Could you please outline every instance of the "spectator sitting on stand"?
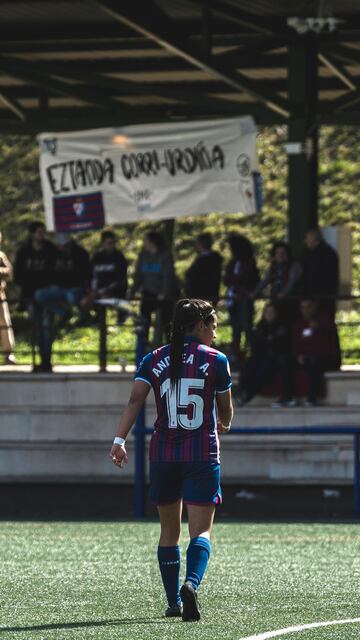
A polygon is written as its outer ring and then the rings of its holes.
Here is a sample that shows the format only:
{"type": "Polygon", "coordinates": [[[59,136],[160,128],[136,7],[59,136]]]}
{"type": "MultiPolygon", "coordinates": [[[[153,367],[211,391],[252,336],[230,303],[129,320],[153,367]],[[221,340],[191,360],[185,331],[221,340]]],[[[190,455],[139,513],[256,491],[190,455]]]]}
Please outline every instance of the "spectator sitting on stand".
{"type": "Polygon", "coordinates": [[[312,228],[307,231],[305,238],[305,247],[302,257],[302,269],[303,267],[301,294],[303,298],[315,298],[319,299],[322,309],[327,312],[334,320],[336,308],[336,298],[338,294],[339,278],[339,273],[338,256],[335,250],[328,244],[324,240],[319,228],[312,228]]]}
{"type": "Polygon", "coordinates": [[[291,333],[289,328],[279,317],[276,307],[273,303],[268,303],[264,308],[262,317],[254,332],[253,339],[253,352],[250,358],[246,360],[243,374],[241,399],[243,403],[249,402],[265,385],[273,381],[275,376],[280,372],[281,392],[280,399],[273,403],[272,407],[293,407],[297,405],[294,395],[293,358],[291,352],[291,333]]]}
{"type": "MultiPolygon", "coordinates": [[[[13,272],[12,265],[4,252],[0,250],[0,342],[4,357],[4,364],[16,364],[16,360],[13,352],[15,344],[14,334],[11,323],[11,319],[8,305],[6,297],[6,292],[7,280],[12,278],[13,272]]],[[[0,231],[0,247],[2,242],[2,235],[0,231]]]]}
{"type": "Polygon", "coordinates": [[[49,318],[43,315],[44,308],[35,303],[34,297],[37,290],[50,286],[54,281],[54,270],[57,251],[55,245],[46,239],[46,232],[45,225],[41,222],[32,222],[29,226],[29,237],[25,244],[20,247],[16,255],[14,270],[15,282],[21,287],[21,296],[20,309],[27,309],[31,318],[34,320],[36,333],[35,340],[38,344],[40,353],[41,365],[34,365],[34,371],[51,372],[51,363],[48,357],[48,348],[45,336],[47,332],[46,328],[49,318]]]}
{"type": "MultiPolygon", "coordinates": [[[[170,336],[170,325],[173,313],[174,303],[178,295],[177,286],[172,254],[167,248],[165,240],[162,234],[157,232],[148,232],[145,236],[142,250],[138,258],[131,295],[132,298],[140,289],[142,298],[140,315],[145,319],[145,337],[147,341],[151,322],[151,316],[154,311],[159,311],[162,328],[165,332],[168,340],[170,336]]],[[[160,343],[162,336],[157,335],[154,341],[160,343]]]]}
{"type": "Polygon", "coordinates": [[[267,286],[269,286],[271,299],[277,304],[278,311],[284,321],[292,321],[296,315],[297,307],[297,302],[293,299],[289,299],[289,296],[293,296],[297,294],[297,285],[301,276],[302,270],[300,263],[292,261],[292,256],[291,249],[288,243],[281,241],[275,243],[271,250],[271,264],[258,284],[253,293],[254,298],[258,296],[267,286]]]}
{"type": "MultiPolygon", "coordinates": [[[[58,325],[63,324],[72,316],[72,307],[79,305],[80,300],[84,295],[89,286],[90,280],[90,261],[88,252],[66,233],[58,233],[56,239],[57,250],[54,267],[54,283],[48,287],[42,289],[38,289],[35,293],[35,301],[40,305],[52,311],[58,320],[58,325]]],[[[81,317],[82,309],[80,308],[79,312],[81,317]]]]}
{"type": "Polygon", "coordinates": [[[303,299],[300,304],[301,318],[296,323],[293,330],[293,349],[297,362],[306,372],[308,380],[308,392],[305,406],[312,406],[316,405],[323,383],[324,372],[330,370],[336,370],[340,368],[339,352],[340,354],[339,342],[336,324],[329,314],[320,310],[319,303],[313,299],[303,299]]]}
{"type": "Polygon", "coordinates": [[[186,273],[185,278],[185,293],[188,298],[202,299],[210,301],[214,304],[218,301],[221,278],[222,258],[220,254],[212,249],[213,240],[210,233],[202,233],[197,236],[195,243],[195,249],[198,255],[195,259],[186,273]]]}
{"type": "MultiPolygon", "coordinates": [[[[128,285],[127,276],[128,263],[122,251],[116,248],[117,239],[115,233],[109,230],[104,230],[101,235],[101,249],[94,254],[91,264],[91,290],[81,301],[81,305],[85,308],[91,307],[96,299],[113,298],[122,299],[126,298],[128,285]]],[[[119,325],[123,323],[127,316],[122,310],[118,310],[118,319],[119,325]]]]}

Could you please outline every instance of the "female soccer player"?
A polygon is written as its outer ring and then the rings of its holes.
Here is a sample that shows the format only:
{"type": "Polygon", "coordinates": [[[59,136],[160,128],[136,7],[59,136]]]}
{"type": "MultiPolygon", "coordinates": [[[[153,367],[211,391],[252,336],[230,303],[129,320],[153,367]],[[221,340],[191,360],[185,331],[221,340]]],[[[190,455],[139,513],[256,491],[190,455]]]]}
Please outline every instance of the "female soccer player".
{"type": "Polygon", "coordinates": [[[227,357],[210,346],[216,335],[217,319],[215,310],[210,303],[196,299],[185,299],[178,302],[175,310],[171,343],[146,355],[137,371],[129,402],[120,420],[120,424],[110,454],[114,463],[120,467],[128,461],[125,440],[152,386],[158,411],[150,446],[150,497],[157,506],[160,519],[161,531],[158,549],[158,561],[168,603],[165,615],[169,617],[181,616],[184,621],[200,620],[200,615],[197,598],[197,591],[206,570],[211,550],[210,537],[216,505],[221,503],[220,473],[218,432],[223,433],[229,431],[233,413],[231,397],[231,381],[227,357]],[[180,554],[179,543],[183,502],[187,506],[190,541],[187,551],[185,581],[180,590],[180,554]]]}

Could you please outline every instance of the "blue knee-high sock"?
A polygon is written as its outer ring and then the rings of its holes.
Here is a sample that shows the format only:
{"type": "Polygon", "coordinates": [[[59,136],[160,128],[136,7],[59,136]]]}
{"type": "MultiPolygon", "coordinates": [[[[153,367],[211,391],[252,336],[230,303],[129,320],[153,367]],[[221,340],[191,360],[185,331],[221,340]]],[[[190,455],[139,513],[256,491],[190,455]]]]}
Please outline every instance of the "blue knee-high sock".
{"type": "Polygon", "coordinates": [[[180,547],[178,545],[167,547],[158,546],[158,560],[162,579],[169,606],[172,606],[177,603],[180,604],[181,600],[179,591],[180,587],[179,581],[180,571],[180,547]]]}
{"type": "Polygon", "coordinates": [[[197,590],[206,571],[211,551],[211,543],[209,539],[202,536],[198,536],[190,541],[187,551],[187,560],[186,577],[185,581],[191,582],[195,590],[197,590]]]}

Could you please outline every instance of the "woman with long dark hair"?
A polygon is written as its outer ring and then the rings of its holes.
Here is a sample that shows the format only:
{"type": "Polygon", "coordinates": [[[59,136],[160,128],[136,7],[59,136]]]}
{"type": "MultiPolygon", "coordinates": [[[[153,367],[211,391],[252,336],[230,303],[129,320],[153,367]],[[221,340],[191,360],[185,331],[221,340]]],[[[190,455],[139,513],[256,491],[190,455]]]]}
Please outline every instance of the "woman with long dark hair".
{"type": "Polygon", "coordinates": [[[270,255],[271,262],[269,267],[255,289],[252,297],[255,298],[268,286],[271,300],[275,303],[282,319],[290,324],[297,315],[298,304],[295,296],[298,294],[298,287],[302,272],[302,268],[299,262],[293,261],[291,247],[287,242],[281,241],[277,241],[272,247],[270,255]]]}
{"type": "Polygon", "coordinates": [[[168,602],[166,617],[182,616],[183,621],[200,620],[197,591],[208,564],[211,548],[210,538],[216,505],[221,503],[220,468],[218,433],[229,432],[233,413],[231,397],[231,381],[227,357],[210,346],[216,336],[217,316],[211,303],[196,299],[185,299],[178,302],[175,310],[171,343],[147,354],[141,363],[137,372],[128,404],[120,420],[120,424],[110,454],[115,465],[121,466],[129,460],[126,451],[126,438],[152,386],[155,395],[157,414],[150,446],[150,498],[157,505],[161,528],[158,552],[159,567],[168,602]],[[180,590],[180,551],[179,544],[183,503],[187,505],[190,541],[187,551],[185,580],[180,590]]]}
{"type": "Polygon", "coordinates": [[[231,252],[231,259],[226,268],[224,282],[227,287],[227,303],[232,331],[232,344],[233,354],[239,355],[240,343],[243,333],[246,337],[247,348],[252,348],[252,334],[254,307],[251,294],[258,282],[259,278],[253,247],[249,240],[240,234],[233,234],[229,236],[228,241],[231,252]]]}
{"type": "Polygon", "coordinates": [[[160,232],[150,231],[144,236],[143,248],[138,259],[134,276],[134,283],[130,295],[132,297],[141,290],[141,314],[144,319],[147,338],[151,323],[151,319],[154,312],[159,312],[159,317],[162,327],[157,327],[158,331],[154,337],[155,347],[162,343],[163,330],[166,336],[170,336],[170,327],[174,306],[174,299],[178,297],[176,279],[172,254],[167,247],[164,236],[160,232]]]}

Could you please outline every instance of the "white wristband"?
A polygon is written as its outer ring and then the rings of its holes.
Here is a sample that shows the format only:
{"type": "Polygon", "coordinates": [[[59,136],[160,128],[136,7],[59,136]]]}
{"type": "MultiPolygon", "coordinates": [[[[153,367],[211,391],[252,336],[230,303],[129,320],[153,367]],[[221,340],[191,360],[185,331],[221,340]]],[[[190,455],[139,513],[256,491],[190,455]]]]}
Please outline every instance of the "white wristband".
{"type": "Polygon", "coordinates": [[[229,431],[231,427],[231,422],[227,425],[222,424],[224,425],[222,425],[224,429],[227,429],[225,430],[229,431]]]}
{"type": "Polygon", "coordinates": [[[113,445],[125,446],[125,439],[122,438],[117,436],[117,437],[114,438],[113,445]]]}

